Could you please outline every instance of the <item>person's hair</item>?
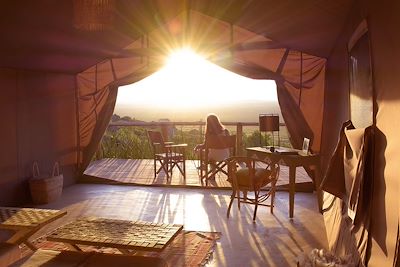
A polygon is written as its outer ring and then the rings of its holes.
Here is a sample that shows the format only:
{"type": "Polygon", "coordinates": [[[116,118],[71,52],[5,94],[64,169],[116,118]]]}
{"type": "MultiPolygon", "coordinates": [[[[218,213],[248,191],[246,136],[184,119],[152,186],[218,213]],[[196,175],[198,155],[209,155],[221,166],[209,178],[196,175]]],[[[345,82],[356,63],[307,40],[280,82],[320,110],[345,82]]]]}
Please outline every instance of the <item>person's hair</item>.
{"type": "Polygon", "coordinates": [[[217,115],[213,114],[209,114],[207,117],[206,122],[206,126],[205,135],[217,135],[222,133],[225,129],[224,125],[222,125],[217,115]]]}

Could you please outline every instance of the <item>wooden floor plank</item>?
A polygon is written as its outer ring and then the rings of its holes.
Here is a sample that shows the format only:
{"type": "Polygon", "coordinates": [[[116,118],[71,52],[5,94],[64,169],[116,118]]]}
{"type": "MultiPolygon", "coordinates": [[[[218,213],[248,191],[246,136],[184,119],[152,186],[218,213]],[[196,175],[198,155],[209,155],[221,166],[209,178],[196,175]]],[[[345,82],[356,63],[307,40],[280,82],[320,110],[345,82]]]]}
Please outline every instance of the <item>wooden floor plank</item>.
{"type": "MultiPolygon", "coordinates": [[[[79,218],[92,216],[118,220],[145,221],[156,223],[177,224],[184,225],[184,231],[195,231],[200,234],[204,232],[220,232],[221,236],[216,245],[212,258],[207,266],[212,267],[270,266],[271,267],[296,266],[296,261],[303,252],[308,253],[315,248],[328,248],[327,236],[322,215],[318,211],[316,194],[308,193],[298,193],[295,197],[295,214],[293,219],[289,219],[288,210],[289,193],[280,191],[276,194],[274,211],[272,215],[267,207],[259,207],[256,222],[253,222],[252,217],[254,209],[254,205],[241,205],[240,211],[235,203],[232,208],[230,218],[225,217],[230,200],[230,192],[226,190],[210,190],[203,188],[174,188],[170,187],[113,185],[95,184],[77,184],[64,188],[62,195],[57,201],[37,207],[49,209],[60,209],[67,212],[66,216],[42,228],[32,239],[42,236],[67,223],[79,218]]],[[[170,265],[178,267],[188,266],[187,261],[180,264],[170,265]]],[[[186,259],[183,254],[182,259],[186,259]]]]}
{"type": "MultiPolygon", "coordinates": [[[[153,160],[149,159],[123,159],[107,158],[91,162],[91,163],[84,173],[86,182],[134,184],[139,185],[156,185],[179,186],[185,186],[202,187],[199,176],[199,171],[195,168],[200,164],[195,160],[186,160],[186,180],[176,167],[175,168],[171,179],[167,179],[166,174],[162,171],[154,178],[153,160]]],[[[230,184],[226,181],[227,177],[223,173],[216,176],[215,181],[210,181],[208,186],[219,188],[230,188],[230,184]]],[[[296,184],[300,184],[311,185],[312,181],[303,168],[297,168],[296,173],[296,184]]],[[[281,166],[280,176],[277,185],[279,186],[283,186],[288,184],[289,171],[287,166],[281,166]]]]}

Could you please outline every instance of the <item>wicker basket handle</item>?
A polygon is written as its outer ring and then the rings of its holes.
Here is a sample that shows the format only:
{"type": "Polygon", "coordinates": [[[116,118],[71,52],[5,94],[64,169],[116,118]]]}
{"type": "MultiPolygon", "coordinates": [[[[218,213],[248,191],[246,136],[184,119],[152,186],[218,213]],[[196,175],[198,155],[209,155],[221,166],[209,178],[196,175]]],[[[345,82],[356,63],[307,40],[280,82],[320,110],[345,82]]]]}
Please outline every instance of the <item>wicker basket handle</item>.
{"type": "Polygon", "coordinates": [[[32,174],[34,178],[36,178],[40,176],[39,166],[38,165],[37,161],[34,161],[34,162],[32,166],[32,174]]]}
{"type": "Polygon", "coordinates": [[[52,177],[59,176],[60,172],[59,171],[59,163],[57,162],[56,161],[53,167],[52,177]]]}

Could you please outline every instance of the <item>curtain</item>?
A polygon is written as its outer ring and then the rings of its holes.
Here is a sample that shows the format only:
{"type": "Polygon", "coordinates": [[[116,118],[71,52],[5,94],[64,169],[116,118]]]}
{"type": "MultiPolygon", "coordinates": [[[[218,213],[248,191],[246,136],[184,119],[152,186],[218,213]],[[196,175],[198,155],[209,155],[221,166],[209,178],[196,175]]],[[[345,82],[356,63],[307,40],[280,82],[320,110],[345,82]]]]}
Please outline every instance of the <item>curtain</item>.
{"type": "MultiPolygon", "coordinates": [[[[373,176],[374,156],[374,126],[356,129],[351,121],[347,121],[342,126],[339,136],[339,140],[334,152],[329,163],[327,171],[321,185],[321,189],[342,200],[341,215],[344,221],[348,221],[349,227],[354,243],[357,247],[363,266],[367,264],[369,257],[371,241],[371,224],[372,204],[374,196],[374,181],[373,176]]],[[[335,237],[340,238],[341,232],[346,231],[345,226],[340,226],[337,231],[339,232],[335,237]]],[[[328,209],[324,212],[333,212],[328,209]]]]}

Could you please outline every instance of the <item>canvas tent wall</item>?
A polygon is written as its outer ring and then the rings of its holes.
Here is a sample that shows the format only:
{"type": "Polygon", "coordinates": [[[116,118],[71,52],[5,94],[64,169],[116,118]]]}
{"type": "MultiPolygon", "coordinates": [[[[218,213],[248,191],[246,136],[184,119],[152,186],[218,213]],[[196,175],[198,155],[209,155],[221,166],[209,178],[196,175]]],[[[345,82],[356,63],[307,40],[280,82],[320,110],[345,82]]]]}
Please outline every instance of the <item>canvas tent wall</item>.
{"type": "MultiPolygon", "coordinates": [[[[289,48],[289,56],[298,63],[305,60],[327,58],[326,90],[324,94],[324,108],[321,143],[321,153],[325,167],[336,142],[340,125],[349,118],[348,107],[348,56],[346,48],[349,37],[361,20],[367,18],[370,32],[374,83],[377,104],[376,125],[380,133],[375,141],[376,145],[374,173],[375,181],[370,266],[393,266],[397,258],[398,230],[398,166],[397,161],[399,157],[398,126],[394,121],[399,110],[399,48],[400,43],[397,27],[400,22],[397,14],[400,10],[399,1],[346,1],[291,0],[271,1],[117,1],[118,14],[115,31],[87,33],[75,30],[71,19],[72,1],[67,0],[53,1],[41,0],[33,1],[11,0],[2,2],[0,21],[2,29],[2,41],[0,45],[0,115],[0,120],[3,126],[0,140],[1,198],[2,204],[26,203],[28,196],[26,179],[29,175],[31,162],[37,160],[50,163],[55,157],[61,160],[69,184],[74,183],[83,169],[78,169],[78,163],[86,164],[95,145],[93,133],[99,136],[111,109],[96,109],[96,102],[111,108],[116,91],[114,82],[126,76],[127,80],[121,82],[134,81],[155,71],[159,66],[134,70],[137,77],[124,73],[114,65],[115,74],[122,75],[114,78],[111,61],[135,60],[132,54],[120,57],[123,50],[146,34],[160,28],[160,21],[167,22],[176,17],[190,5],[190,9],[206,16],[216,17],[221,24],[233,25],[233,31],[227,25],[221,38],[234,49],[232,61],[225,61],[224,66],[237,72],[259,78],[264,77],[275,78],[279,64],[266,66],[256,60],[257,52],[240,51],[244,46],[236,46],[237,38],[230,39],[230,33],[244,29],[253,34],[256,40],[244,39],[246,44],[263,43],[278,46],[275,50],[289,48]],[[109,74],[101,77],[94,77],[98,71],[109,74]],[[101,119],[96,125],[92,119],[96,116],[101,119]],[[76,78],[77,73],[81,73],[85,79],[76,78]]],[[[327,222],[330,242],[342,245],[345,239],[340,240],[327,222]]],[[[284,79],[295,84],[299,81],[299,70],[293,75],[286,73],[284,79]]],[[[341,203],[337,200],[333,215],[341,214],[339,207],[341,203]]],[[[130,63],[126,65],[140,67],[141,63],[130,63]]],[[[136,43],[135,50],[143,46],[136,43]]],[[[277,61],[282,61],[281,51],[277,61]]],[[[352,234],[344,233],[351,239],[352,234]]]]}
{"type": "MultiPolygon", "coordinates": [[[[288,101],[295,102],[298,110],[292,114],[302,114],[308,88],[316,81],[323,84],[324,60],[311,54],[326,56],[332,44],[329,43],[339,31],[343,23],[349,4],[344,0],[339,3],[329,3],[329,13],[315,0],[311,0],[305,5],[290,0],[277,3],[270,1],[249,3],[245,1],[211,2],[199,1],[131,1],[121,0],[115,1],[115,17],[113,29],[101,32],[84,32],[74,28],[73,17],[73,0],[52,1],[40,0],[34,2],[18,1],[3,1],[0,18],[3,34],[3,40],[0,44],[0,66],[5,73],[15,71],[14,79],[8,80],[0,81],[4,87],[15,89],[18,94],[10,93],[4,99],[10,109],[5,108],[5,114],[12,113],[12,117],[3,116],[4,124],[12,126],[4,131],[11,137],[18,131],[28,134],[29,127],[24,128],[19,122],[25,113],[34,114],[47,107],[36,101],[36,91],[45,91],[43,101],[52,100],[57,103],[62,95],[57,95],[58,87],[70,88],[68,100],[71,109],[62,110],[69,118],[63,121],[65,137],[67,141],[63,142],[58,131],[52,131],[44,146],[35,142],[35,138],[28,138],[23,143],[18,135],[11,144],[4,140],[4,146],[10,148],[12,157],[4,161],[5,184],[10,185],[14,190],[19,190],[30,175],[30,165],[33,160],[42,160],[47,163],[68,153],[69,161],[64,163],[71,168],[65,176],[69,184],[76,180],[91,156],[87,152],[94,149],[96,138],[92,139],[93,130],[103,127],[107,120],[100,108],[93,108],[99,104],[109,103],[112,107],[112,98],[106,100],[109,94],[115,95],[116,91],[106,89],[100,92],[103,85],[109,84],[110,79],[117,80],[112,76],[119,71],[118,64],[114,65],[116,72],[111,72],[107,75],[96,77],[98,71],[111,66],[106,60],[111,58],[115,61],[143,60],[142,57],[132,57],[132,52],[124,50],[131,44],[133,49],[143,47],[143,37],[162,28],[168,22],[190,19],[196,24],[196,16],[178,17],[187,9],[209,18],[201,25],[203,35],[215,25],[220,27],[204,36],[213,41],[214,49],[219,47],[218,38],[225,41],[223,49],[231,54],[230,46],[235,44],[233,61],[218,62],[240,73],[258,78],[273,78],[281,81],[286,89],[279,91],[292,97],[280,97],[281,102],[288,101]],[[264,48],[269,49],[268,56],[276,54],[272,63],[260,62],[256,55],[256,51],[264,48]],[[74,83],[72,78],[84,71],[88,76],[88,85],[92,81],[98,82],[93,92],[93,85],[85,87],[85,80],[78,77],[74,83]],[[317,31],[311,37],[309,29],[317,20],[320,27],[325,27],[327,32],[317,31]],[[314,82],[309,82],[305,74],[307,68],[318,74],[320,79],[309,78],[314,82]],[[294,27],[308,31],[307,38],[298,33],[289,31],[294,27]],[[271,31],[277,41],[271,42],[265,35],[266,30],[271,31]],[[30,103],[34,101],[35,105],[31,105],[29,110],[22,109],[20,103],[30,103]],[[31,83],[25,82],[25,74],[35,77],[31,83]],[[267,8],[274,16],[263,16],[267,8]],[[303,87],[307,90],[301,90],[302,98],[295,88],[303,87]],[[278,23],[282,26],[271,29],[270,25],[278,23]],[[16,174],[19,181],[18,185],[12,182],[16,174]],[[257,24],[251,19],[258,16],[257,24]],[[251,45],[245,48],[241,43],[251,45]],[[42,157],[35,156],[40,151],[42,157]],[[99,123],[92,121],[100,118],[99,123]],[[220,37],[214,33],[223,33],[220,37]],[[323,12],[323,16],[315,15],[323,12]],[[32,94],[24,93],[29,90],[32,94]],[[277,68],[266,72],[270,68],[277,68]]],[[[309,112],[307,116],[308,123],[302,123],[306,118],[292,120],[303,127],[303,134],[311,134],[309,122],[317,133],[314,144],[318,152],[321,123],[320,114],[309,112]]],[[[50,117],[53,108],[49,105],[45,117],[37,116],[36,125],[46,124],[48,127],[36,127],[44,131],[60,127],[56,117],[50,117]]],[[[146,66],[145,70],[135,71],[133,81],[149,75],[160,66],[146,66]]],[[[12,189],[5,199],[23,202],[23,198],[13,197],[12,189]]],[[[320,99],[324,93],[314,90],[320,99]]],[[[158,31],[155,35],[163,37],[163,33],[158,31]]],[[[38,130],[35,134],[48,136],[38,130]]],[[[141,64],[131,64],[141,68],[141,64]]],[[[319,101],[320,109],[323,103],[319,101]]]]}
{"type": "Polygon", "coordinates": [[[49,173],[55,160],[61,161],[66,186],[76,182],[77,140],[75,81],[75,75],[36,72],[11,69],[0,69],[0,108],[2,128],[0,142],[1,151],[0,155],[1,185],[0,201],[3,206],[25,203],[29,201],[29,190],[27,180],[31,176],[32,164],[34,160],[38,161],[42,173],[49,173]]]}
{"type": "MultiPolygon", "coordinates": [[[[372,200],[372,227],[370,231],[371,245],[370,258],[368,266],[398,266],[398,252],[399,185],[399,169],[400,145],[398,135],[400,126],[395,121],[400,109],[399,70],[400,46],[400,36],[398,32],[400,4],[398,1],[356,1],[350,12],[348,20],[342,32],[337,41],[327,64],[327,80],[322,151],[326,162],[336,142],[341,124],[350,117],[349,110],[349,67],[348,44],[352,35],[362,21],[366,19],[368,26],[368,32],[370,40],[373,82],[376,105],[376,126],[373,182],[374,186],[374,194],[372,200]]],[[[342,200],[336,199],[332,208],[327,214],[327,232],[330,245],[339,248],[344,255],[344,249],[356,246],[354,236],[349,229],[337,229],[343,220],[342,200]]]]}

